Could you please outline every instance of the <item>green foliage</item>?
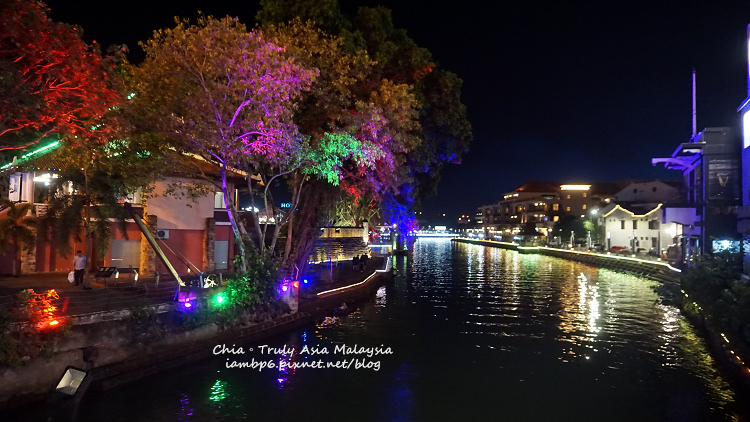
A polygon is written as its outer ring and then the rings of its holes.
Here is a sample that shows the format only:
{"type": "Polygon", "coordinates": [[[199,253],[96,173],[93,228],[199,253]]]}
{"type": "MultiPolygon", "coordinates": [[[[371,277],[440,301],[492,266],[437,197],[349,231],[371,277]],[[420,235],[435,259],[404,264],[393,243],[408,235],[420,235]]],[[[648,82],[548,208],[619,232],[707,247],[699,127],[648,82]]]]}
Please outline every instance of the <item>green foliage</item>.
{"type": "Polygon", "coordinates": [[[337,0],[307,0],[303,1],[291,0],[261,0],[260,4],[262,8],[256,15],[256,21],[264,23],[269,23],[278,24],[290,21],[295,18],[300,18],[305,21],[311,21],[317,26],[326,30],[332,33],[337,33],[344,27],[349,25],[348,21],[342,14],[339,8],[337,0]]]}
{"type": "Polygon", "coordinates": [[[5,364],[13,366],[20,364],[21,360],[18,348],[19,340],[11,333],[13,320],[11,314],[7,310],[3,309],[0,312],[0,364],[5,364]]]}
{"type": "Polygon", "coordinates": [[[250,255],[246,257],[247,267],[247,271],[243,273],[239,273],[227,278],[227,285],[226,294],[230,304],[233,306],[239,306],[245,308],[251,308],[263,304],[268,304],[275,300],[276,289],[280,281],[280,274],[278,262],[271,257],[264,257],[257,253],[253,253],[252,248],[250,255]]]}
{"type": "Polygon", "coordinates": [[[560,236],[563,242],[568,242],[571,235],[571,231],[574,232],[574,236],[575,240],[584,239],[586,238],[586,230],[584,226],[584,220],[573,215],[568,214],[561,217],[554,225],[552,231],[552,236],[560,236]]]}
{"type": "MultiPolygon", "coordinates": [[[[305,170],[305,174],[313,174],[339,186],[344,195],[332,195],[334,202],[349,201],[349,206],[323,202],[326,198],[314,196],[300,203],[299,220],[310,223],[321,219],[313,215],[323,209],[328,221],[337,220],[335,208],[364,211],[372,216],[370,210],[383,207],[383,203],[398,202],[397,208],[406,210],[419,203],[422,197],[435,192],[441,169],[445,163],[459,163],[472,137],[465,107],[460,100],[461,80],[454,74],[438,68],[428,50],[416,44],[404,30],[394,25],[390,9],[361,7],[352,21],[344,18],[337,2],[328,0],[264,0],[257,18],[264,32],[278,41],[298,60],[320,70],[320,74],[298,108],[295,119],[303,133],[309,136],[312,148],[326,147],[327,135],[345,133],[358,141],[360,151],[372,150],[366,142],[383,152],[369,161],[359,161],[348,153],[351,149],[343,148],[334,160],[314,160],[313,167],[305,170]]],[[[295,220],[295,232],[310,236],[309,229],[295,220]]],[[[293,240],[298,247],[310,246],[309,238],[293,240]]],[[[298,250],[294,252],[300,260],[305,251],[298,250]]],[[[305,189],[315,188],[313,180],[305,189]]]]}
{"type": "Polygon", "coordinates": [[[712,325],[736,340],[744,342],[746,347],[750,346],[750,283],[741,279],[742,256],[738,253],[723,252],[714,254],[701,256],[695,268],[684,272],[681,278],[682,287],[689,297],[684,298],[684,307],[687,311],[701,315],[712,325]]]}
{"type": "Polygon", "coordinates": [[[223,312],[208,308],[204,303],[196,303],[197,309],[186,312],[178,312],[176,316],[176,323],[179,328],[183,330],[192,330],[221,320],[222,313],[223,312]]]}
{"type": "MultiPolygon", "coordinates": [[[[35,246],[36,236],[37,220],[33,213],[33,205],[29,203],[16,204],[16,203],[4,198],[0,200],[0,208],[9,207],[4,219],[0,219],[0,250],[6,250],[8,245],[13,246],[13,253],[18,253],[23,248],[31,249],[35,246]]],[[[13,272],[16,276],[19,271],[17,260],[14,258],[14,264],[13,272]]]]}
{"type": "Polygon", "coordinates": [[[130,217],[120,201],[128,195],[129,189],[123,175],[111,173],[97,165],[85,170],[62,171],[57,179],[53,179],[47,212],[40,219],[40,234],[44,236],[51,235],[55,247],[64,257],[72,253],[71,240],[82,241],[81,235],[95,237],[98,254],[103,257],[109,248],[111,234],[110,219],[118,221],[120,230],[127,239],[125,227],[126,219],[130,217]]]}
{"type": "Polygon", "coordinates": [[[161,333],[158,317],[155,310],[148,301],[143,301],[130,309],[130,314],[126,320],[137,337],[144,337],[150,339],[154,339],[160,337],[161,333]]]}

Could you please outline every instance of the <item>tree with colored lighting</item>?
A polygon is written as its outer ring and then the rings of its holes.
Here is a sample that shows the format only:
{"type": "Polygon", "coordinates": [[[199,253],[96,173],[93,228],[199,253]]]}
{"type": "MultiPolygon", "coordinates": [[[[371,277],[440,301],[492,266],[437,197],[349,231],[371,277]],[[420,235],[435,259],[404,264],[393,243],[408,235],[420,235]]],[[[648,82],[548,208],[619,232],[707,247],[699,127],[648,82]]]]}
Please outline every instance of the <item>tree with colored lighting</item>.
{"type": "Polygon", "coordinates": [[[299,62],[320,70],[320,75],[303,95],[295,115],[300,131],[310,139],[303,165],[288,179],[292,187],[294,202],[299,204],[299,218],[292,219],[294,213],[288,213],[287,240],[284,253],[284,261],[291,265],[290,256],[300,267],[311,244],[312,227],[319,223],[317,214],[320,205],[325,205],[329,185],[338,186],[343,195],[334,195],[340,198],[351,198],[355,208],[366,196],[368,205],[380,198],[381,193],[393,190],[397,179],[399,153],[412,148],[410,132],[417,128],[416,103],[409,86],[377,78],[374,62],[363,52],[352,54],[345,53],[344,38],[326,34],[312,25],[297,19],[285,24],[268,24],[261,27],[265,34],[287,50],[299,62]]]}
{"type": "MultiPolygon", "coordinates": [[[[267,40],[257,31],[249,31],[236,19],[227,17],[220,20],[201,16],[195,26],[179,19],[175,28],[156,31],[152,39],[142,44],[147,56],[140,66],[132,68],[131,88],[135,95],[129,107],[139,113],[141,129],[161,134],[178,150],[195,154],[217,165],[221,172],[221,189],[224,194],[226,208],[243,261],[240,270],[244,271],[246,229],[239,219],[227,184],[227,173],[232,170],[245,172],[248,184],[252,187],[253,177],[261,173],[268,185],[282,175],[293,172],[302,162],[306,139],[300,135],[292,118],[294,102],[317,75],[317,70],[302,67],[280,47],[267,40]]],[[[259,242],[258,249],[265,252],[266,246],[259,242]]]]}
{"type": "Polygon", "coordinates": [[[378,63],[377,70],[382,78],[411,85],[419,106],[419,129],[412,134],[416,137],[415,147],[403,153],[400,179],[401,185],[397,193],[389,198],[392,221],[398,223],[412,219],[411,212],[403,213],[418,205],[422,198],[435,193],[441,169],[447,163],[460,164],[462,153],[467,150],[471,139],[471,127],[467,119],[465,107],[460,100],[461,80],[454,74],[438,67],[428,50],[417,45],[407,34],[405,30],[395,27],[392,20],[391,11],[382,7],[371,8],[361,7],[355,16],[353,28],[350,32],[345,30],[351,40],[348,44],[355,48],[362,46],[378,63]]]}
{"type": "MultiPolygon", "coordinates": [[[[410,125],[411,115],[406,119],[391,115],[386,117],[391,126],[400,128],[396,133],[403,137],[402,141],[405,148],[391,148],[394,172],[367,173],[354,171],[344,175],[341,185],[356,206],[364,196],[372,199],[372,205],[382,208],[386,218],[405,227],[413,218],[412,208],[419,205],[421,198],[435,192],[441,168],[447,163],[460,163],[462,153],[466,151],[471,138],[471,127],[467,119],[465,108],[460,99],[461,80],[454,74],[439,68],[435,63],[429,51],[419,46],[402,30],[393,25],[390,10],[383,8],[360,8],[353,20],[344,19],[337,2],[329,0],[306,1],[296,0],[264,0],[257,18],[263,24],[281,24],[298,18],[311,22],[326,32],[340,36],[343,51],[352,54],[366,53],[373,62],[366,75],[351,91],[368,94],[380,89],[389,89],[381,83],[388,80],[394,88],[408,87],[408,92],[417,103],[403,103],[419,112],[416,126],[410,125]]],[[[403,101],[403,97],[383,95],[391,105],[403,101]]]]}
{"type": "Polygon", "coordinates": [[[87,136],[99,119],[108,109],[119,101],[119,94],[110,86],[111,66],[101,55],[97,46],[89,46],[82,39],[82,31],[79,27],[56,22],[48,18],[46,4],[35,0],[8,0],[0,3],[0,151],[25,148],[52,134],[87,136]]]}

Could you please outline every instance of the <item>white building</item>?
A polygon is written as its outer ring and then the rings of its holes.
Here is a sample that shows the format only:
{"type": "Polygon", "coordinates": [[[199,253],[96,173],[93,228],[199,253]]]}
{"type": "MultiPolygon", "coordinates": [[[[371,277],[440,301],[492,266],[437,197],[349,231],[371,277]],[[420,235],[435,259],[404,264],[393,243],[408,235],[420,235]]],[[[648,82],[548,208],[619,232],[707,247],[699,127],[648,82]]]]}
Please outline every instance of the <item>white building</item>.
{"type": "Polygon", "coordinates": [[[669,220],[663,219],[663,204],[667,202],[678,201],[680,197],[679,182],[652,180],[646,181],[634,181],[623,188],[615,195],[615,201],[604,208],[600,215],[600,223],[604,226],[605,246],[607,250],[616,246],[625,247],[631,252],[648,253],[657,256],[663,256],[667,249],[675,243],[675,239],[682,231],[682,227],[669,220]]]}
{"type": "Polygon", "coordinates": [[[681,234],[681,225],[674,223],[662,223],[662,203],[650,208],[632,207],[628,209],[618,204],[610,204],[602,210],[601,221],[604,227],[606,250],[616,246],[626,247],[630,252],[638,252],[647,253],[658,256],[663,256],[667,249],[675,243],[675,238],[681,234]]]}

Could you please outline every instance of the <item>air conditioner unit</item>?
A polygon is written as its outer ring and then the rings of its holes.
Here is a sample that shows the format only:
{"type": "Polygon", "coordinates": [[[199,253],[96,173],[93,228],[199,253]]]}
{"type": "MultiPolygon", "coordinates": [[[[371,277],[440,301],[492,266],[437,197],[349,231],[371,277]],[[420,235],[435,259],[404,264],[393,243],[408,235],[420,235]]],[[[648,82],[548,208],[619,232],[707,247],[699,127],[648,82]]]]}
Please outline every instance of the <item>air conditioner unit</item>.
{"type": "Polygon", "coordinates": [[[158,239],[168,239],[169,237],[169,230],[157,230],[156,233],[156,235],[158,239]]]}

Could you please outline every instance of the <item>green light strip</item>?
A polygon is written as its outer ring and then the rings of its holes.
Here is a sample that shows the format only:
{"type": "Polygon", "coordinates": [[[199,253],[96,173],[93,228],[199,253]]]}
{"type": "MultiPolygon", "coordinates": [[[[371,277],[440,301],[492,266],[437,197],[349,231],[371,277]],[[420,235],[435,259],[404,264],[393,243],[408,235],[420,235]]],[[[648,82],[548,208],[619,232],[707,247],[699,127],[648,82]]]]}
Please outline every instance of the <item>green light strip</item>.
{"type": "MultiPolygon", "coordinates": [[[[60,142],[61,141],[57,140],[52,143],[25,154],[20,157],[19,161],[27,158],[38,153],[54,148],[59,146],[60,142]]],[[[0,167],[0,170],[4,170],[14,165],[15,164],[20,164],[11,162],[0,167]]]]}

